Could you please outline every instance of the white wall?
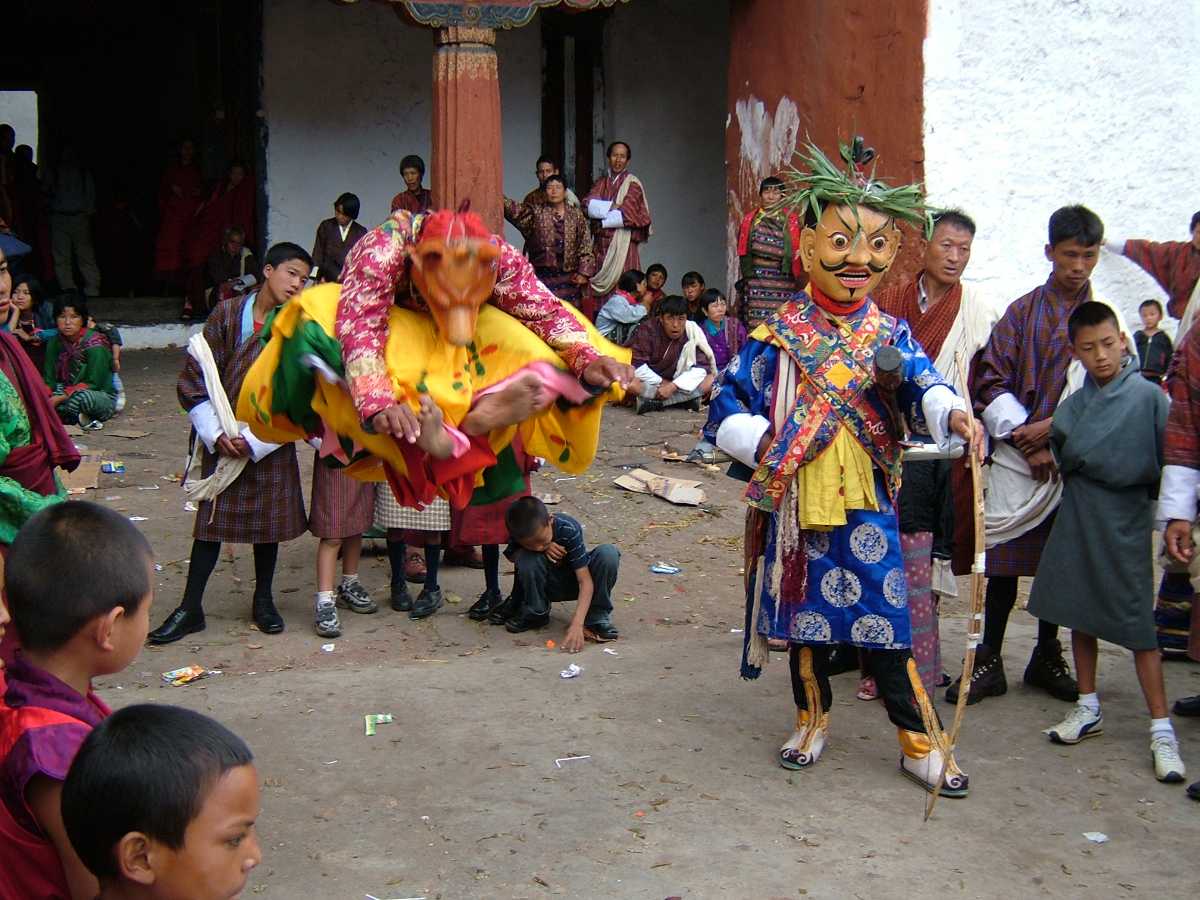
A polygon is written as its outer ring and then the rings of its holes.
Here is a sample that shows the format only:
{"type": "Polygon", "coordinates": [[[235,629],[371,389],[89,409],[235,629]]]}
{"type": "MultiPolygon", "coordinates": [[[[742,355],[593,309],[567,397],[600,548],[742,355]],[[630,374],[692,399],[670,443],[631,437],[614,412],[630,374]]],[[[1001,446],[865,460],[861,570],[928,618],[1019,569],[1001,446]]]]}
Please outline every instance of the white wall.
{"type": "MultiPolygon", "coordinates": [[[[655,233],[640,251],[643,268],[654,262],[663,262],[670,274],[668,289],[678,292],[680,278],[687,270],[701,271],[709,285],[726,289],[726,202],[724,153],[729,31],[729,0],[637,0],[616,7],[605,34],[606,103],[609,133],[604,139],[629,141],[634,152],[630,169],[643,180],[650,205],[655,233]]],[[[597,153],[597,165],[601,164],[603,150],[597,153]]]]}
{"type": "MultiPolygon", "coordinates": [[[[360,219],[369,228],[386,218],[392,196],[404,187],[397,168],[404,154],[417,153],[430,163],[433,40],[429,29],[406,26],[386,3],[362,3],[343,7],[321,0],[266,0],[264,7],[263,107],[269,133],[267,155],[268,241],[292,240],[310,247],[319,221],[332,215],[332,201],[343,191],[356,192],[362,203],[360,219]]],[[[534,184],[534,162],[540,153],[541,31],[534,25],[497,35],[501,82],[506,190],[520,198],[534,184]]],[[[518,234],[508,226],[508,240],[520,241],[518,234]]]]}
{"type": "MultiPolygon", "coordinates": [[[[1061,205],[1083,202],[1104,220],[1107,235],[1186,241],[1190,216],[1200,205],[1195,179],[1200,166],[1200,72],[1195,65],[1200,45],[1200,7],[1194,2],[1169,0],[929,0],[929,31],[924,49],[926,180],[932,202],[962,207],[978,220],[979,232],[966,278],[1012,300],[1044,281],[1050,271],[1043,254],[1048,215],[1061,205]]],[[[1093,275],[1097,293],[1121,305],[1133,323],[1140,300],[1165,296],[1152,280],[1126,259],[1105,254],[1093,275]]]]}

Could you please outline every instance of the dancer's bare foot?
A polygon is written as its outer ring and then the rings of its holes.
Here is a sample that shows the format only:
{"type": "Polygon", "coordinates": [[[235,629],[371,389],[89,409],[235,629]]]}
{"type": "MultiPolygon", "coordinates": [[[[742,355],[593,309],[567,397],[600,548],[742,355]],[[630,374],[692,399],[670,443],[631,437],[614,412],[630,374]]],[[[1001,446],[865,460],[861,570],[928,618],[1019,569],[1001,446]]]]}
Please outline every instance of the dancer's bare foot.
{"type": "Polygon", "coordinates": [[[523,422],[549,405],[550,395],[543,392],[541,379],[534,372],[527,372],[502,390],[485,396],[478,400],[461,423],[461,430],[470,435],[486,434],[496,429],[523,422]]]}
{"type": "Polygon", "coordinates": [[[421,428],[415,444],[436,459],[446,459],[452,456],[454,445],[444,426],[443,412],[428,394],[421,396],[417,419],[421,428]]]}

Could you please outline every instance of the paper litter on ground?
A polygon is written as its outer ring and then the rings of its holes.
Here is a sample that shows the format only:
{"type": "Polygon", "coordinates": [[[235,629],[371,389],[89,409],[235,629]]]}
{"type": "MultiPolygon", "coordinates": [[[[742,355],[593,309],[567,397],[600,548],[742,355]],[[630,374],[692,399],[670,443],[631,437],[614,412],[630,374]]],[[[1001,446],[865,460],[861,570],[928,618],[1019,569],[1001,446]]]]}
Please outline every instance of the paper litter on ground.
{"type": "Polygon", "coordinates": [[[663,476],[638,467],[614,479],[614,484],[626,490],[637,493],[650,494],[664,499],[673,504],[697,506],[705,502],[706,496],[698,481],[663,476]]]}
{"type": "Polygon", "coordinates": [[[560,672],[560,677],[563,679],[569,679],[578,677],[583,671],[583,667],[571,662],[568,667],[560,672]]]}

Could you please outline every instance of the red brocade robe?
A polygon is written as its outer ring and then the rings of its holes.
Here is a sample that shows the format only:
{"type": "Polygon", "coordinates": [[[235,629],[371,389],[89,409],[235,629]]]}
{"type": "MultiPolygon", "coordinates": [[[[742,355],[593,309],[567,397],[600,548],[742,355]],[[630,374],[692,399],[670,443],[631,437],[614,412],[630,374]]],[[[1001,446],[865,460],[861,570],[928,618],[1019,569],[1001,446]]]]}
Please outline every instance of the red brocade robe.
{"type": "Polygon", "coordinates": [[[1182,316],[1200,275],[1200,253],[1191,242],[1155,242],[1143,240],[1126,240],[1123,254],[1153,277],[1169,296],[1167,312],[1177,319],[1182,316]]]}

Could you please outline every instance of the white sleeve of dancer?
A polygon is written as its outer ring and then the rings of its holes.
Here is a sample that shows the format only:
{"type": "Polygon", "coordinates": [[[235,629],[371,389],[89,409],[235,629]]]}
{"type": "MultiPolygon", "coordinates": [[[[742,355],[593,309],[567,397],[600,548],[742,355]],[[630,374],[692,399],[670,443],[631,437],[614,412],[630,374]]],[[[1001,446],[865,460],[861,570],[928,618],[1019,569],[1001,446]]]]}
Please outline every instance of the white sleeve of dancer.
{"type": "Polygon", "coordinates": [[[620,210],[614,209],[607,213],[602,220],[600,225],[604,228],[620,228],[624,227],[623,215],[620,210]]]}
{"type": "Polygon", "coordinates": [[[757,468],[758,464],[756,457],[759,442],[770,426],[770,421],[764,416],[745,413],[736,413],[727,417],[720,425],[716,437],[716,446],[740,462],[752,468],[757,468]]]}
{"type": "Polygon", "coordinates": [[[1127,239],[1122,236],[1106,236],[1102,244],[1103,248],[1116,255],[1123,255],[1124,251],[1124,247],[1127,239]]]}
{"type": "Polygon", "coordinates": [[[594,219],[604,219],[614,205],[611,201],[594,198],[588,202],[588,217],[594,219]]]}
{"type": "Polygon", "coordinates": [[[216,442],[224,432],[221,426],[211,401],[204,401],[191,409],[187,414],[198,436],[210,453],[215,452],[216,442]]]}
{"type": "Polygon", "coordinates": [[[257,463],[276,450],[280,448],[281,444],[264,442],[256,438],[248,427],[242,429],[241,436],[246,442],[250,450],[252,460],[257,463]]]}
{"type": "Polygon", "coordinates": [[[1028,420],[1029,414],[1013,394],[1006,392],[996,397],[982,412],[981,417],[987,431],[994,438],[1000,440],[1008,439],[1014,429],[1024,424],[1028,420]]]}
{"type": "Polygon", "coordinates": [[[965,443],[962,437],[950,431],[948,421],[950,413],[955,410],[966,412],[966,402],[945,385],[938,384],[929,388],[922,397],[922,410],[932,437],[939,449],[944,451],[965,443]]]}
{"type": "Polygon", "coordinates": [[[1195,521],[1197,512],[1197,491],[1200,487],[1200,470],[1178,465],[1165,465],[1162,472],[1157,512],[1157,519],[1161,527],[1171,520],[1195,521]]]}

